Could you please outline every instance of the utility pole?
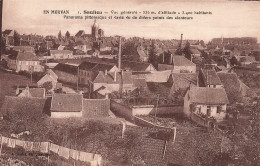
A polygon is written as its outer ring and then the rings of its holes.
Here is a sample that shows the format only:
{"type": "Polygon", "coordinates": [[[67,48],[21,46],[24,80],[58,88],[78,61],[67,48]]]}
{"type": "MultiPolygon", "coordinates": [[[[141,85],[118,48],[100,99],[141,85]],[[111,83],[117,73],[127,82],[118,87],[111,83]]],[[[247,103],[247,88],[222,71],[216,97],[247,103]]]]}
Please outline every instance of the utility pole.
{"type": "Polygon", "coordinates": [[[159,101],[159,96],[161,95],[157,94],[157,102],[156,106],[155,115],[156,125],[157,123],[157,114],[159,101]]]}
{"type": "Polygon", "coordinates": [[[77,90],[78,92],[79,82],[79,65],[77,68],[77,90]]]}

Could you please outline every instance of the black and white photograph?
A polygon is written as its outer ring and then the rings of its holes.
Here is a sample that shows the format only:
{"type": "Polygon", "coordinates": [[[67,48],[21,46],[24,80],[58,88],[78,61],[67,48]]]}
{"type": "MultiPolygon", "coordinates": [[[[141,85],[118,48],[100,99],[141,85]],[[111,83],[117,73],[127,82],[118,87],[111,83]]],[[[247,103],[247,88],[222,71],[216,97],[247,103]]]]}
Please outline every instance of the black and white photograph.
{"type": "Polygon", "coordinates": [[[260,166],[260,1],[253,0],[106,0],[0,0],[0,31],[1,35],[0,64],[0,166],[260,166]]]}

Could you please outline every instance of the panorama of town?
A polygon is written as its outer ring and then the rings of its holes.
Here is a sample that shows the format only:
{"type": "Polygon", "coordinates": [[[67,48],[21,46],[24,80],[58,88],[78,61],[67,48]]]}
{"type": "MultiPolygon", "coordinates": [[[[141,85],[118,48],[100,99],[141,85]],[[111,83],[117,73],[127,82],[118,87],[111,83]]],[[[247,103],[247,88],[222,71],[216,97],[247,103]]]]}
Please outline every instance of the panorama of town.
{"type": "Polygon", "coordinates": [[[228,38],[222,35],[207,42],[200,40],[187,40],[189,37],[179,33],[179,38],[170,40],[149,39],[140,37],[106,36],[101,23],[95,20],[92,24],[91,31],[79,30],[76,34],[72,34],[68,31],[59,31],[56,36],[43,36],[35,34],[21,34],[14,29],[7,29],[2,32],[0,78],[0,99],[1,165],[35,165],[122,166],[160,166],[213,165],[224,166],[247,165],[259,165],[260,161],[260,116],[260,45],[255,37],[239,37],[228,38]]]}

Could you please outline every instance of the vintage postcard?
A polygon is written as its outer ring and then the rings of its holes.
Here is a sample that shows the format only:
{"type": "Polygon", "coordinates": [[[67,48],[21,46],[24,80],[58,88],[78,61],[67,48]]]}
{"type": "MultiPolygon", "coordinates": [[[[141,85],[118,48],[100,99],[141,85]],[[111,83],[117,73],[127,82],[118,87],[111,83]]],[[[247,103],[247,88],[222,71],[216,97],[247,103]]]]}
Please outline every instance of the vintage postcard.
{"type": "Polygon", "coordinates": [[[7,166],[120,166],[260,166],[260,11],[260,1],[220,0],[59,0],[0,0],[1,7],[0,98],[0,165],[7,166]]]}

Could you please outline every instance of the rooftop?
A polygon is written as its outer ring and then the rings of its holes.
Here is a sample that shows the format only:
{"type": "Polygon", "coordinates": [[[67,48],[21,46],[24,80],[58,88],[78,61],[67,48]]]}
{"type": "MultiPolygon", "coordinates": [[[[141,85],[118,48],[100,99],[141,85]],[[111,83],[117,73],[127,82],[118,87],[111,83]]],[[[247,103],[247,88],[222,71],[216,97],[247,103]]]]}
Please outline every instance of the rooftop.
{"type": "Polygon", "coordinates": [[[54,93],[52,97],[51,106],[51,111],[56,112],[78,112],[82,111],[83,105],[83,95],[81,94],[62,94],[54,93]]]}
{"type": "Polygon", "coordinates": [[[227,95],[224,88],[217,88],[199,87],[191,87],[190,92],[190,97],[191,103],[202,104],[213,104],[211,105],[218,104],[228,104],[229,102],[227,95]]]}

